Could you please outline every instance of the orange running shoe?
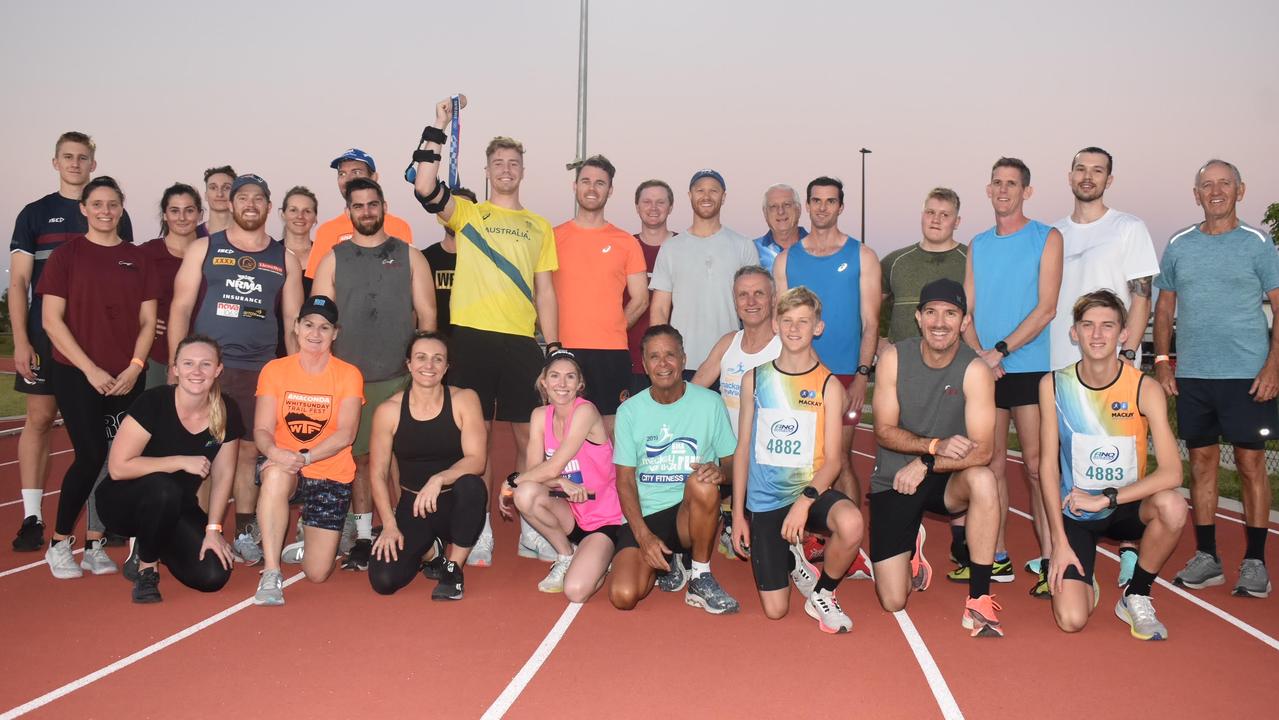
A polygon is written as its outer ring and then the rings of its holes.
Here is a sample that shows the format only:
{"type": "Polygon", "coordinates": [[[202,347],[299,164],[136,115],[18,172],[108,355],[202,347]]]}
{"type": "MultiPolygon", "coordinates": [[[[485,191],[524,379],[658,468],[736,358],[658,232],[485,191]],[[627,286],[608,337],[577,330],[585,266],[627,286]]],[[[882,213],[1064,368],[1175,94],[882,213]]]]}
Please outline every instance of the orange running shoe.
{"type": "Polygon", "coordinates": [[[971,637],[1003,637],[1004,633],[995,612],[1002,609],[992,595],[987,594],[977,598],[967,598],[965,604],[965,609],[962,619],[962,624],[964,628],[971,631],[971,637]]]}
{"type": "Polygon", "coordinates": [[[911,560],[912,587],[914,591],[924,591],[929,587],[932,575],[932,568],[924,554],[924,545],[926,537],[926,531],[921,521],[918,532],[914,551],[911,560]]]}

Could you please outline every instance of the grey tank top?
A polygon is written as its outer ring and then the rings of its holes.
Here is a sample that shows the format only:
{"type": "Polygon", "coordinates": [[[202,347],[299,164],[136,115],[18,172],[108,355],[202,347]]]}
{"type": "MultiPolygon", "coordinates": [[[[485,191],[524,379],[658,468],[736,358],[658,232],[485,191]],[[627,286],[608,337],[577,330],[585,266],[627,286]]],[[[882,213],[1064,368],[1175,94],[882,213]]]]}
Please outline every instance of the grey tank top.
{"type": "Polygon", "coordinates": [[[413,306],[408,244],[396,238],[390,238],[375,248],[362,247],[350,241],[340,243],[334,247],[335,265],[335,292],[342,329],[335,344],[335,355],[359,368],[366,383],[388,380],[405,374],[404,351],[416,328],[413,306]]]}
{"type": "Polygon", "coordinates": [[[282,244],[273,240],[260,252],[248,252],[232,246],[223,230],[208,237],[208,250],[203,265],[203,296],[196,312],[193,325],[195,332],[208,335],[218,342],[222,350],[224,365],[238,369],[257,370],[276,357],[279,330],[277,322],[285,279],[285,250],[282,244]]]}
{"type": "MultiPolygon", "coordinates": [[[[967,436],[963,382],[967,368],[978,355],[961,341],[956,355],[947,367],[938,369],[928,367],[923,361],[920,349],[921,340],[916,336],[896,343],[898,367],[897,382],[897,395],[900,411],[898,426],[921,437],[945,438],[958,434],[967,436]]],[[[895,473],[918,456],[901,454],[881,447],[877,451],[875,468],[871,480],[871,493],[891,489],[895,473]]]]}

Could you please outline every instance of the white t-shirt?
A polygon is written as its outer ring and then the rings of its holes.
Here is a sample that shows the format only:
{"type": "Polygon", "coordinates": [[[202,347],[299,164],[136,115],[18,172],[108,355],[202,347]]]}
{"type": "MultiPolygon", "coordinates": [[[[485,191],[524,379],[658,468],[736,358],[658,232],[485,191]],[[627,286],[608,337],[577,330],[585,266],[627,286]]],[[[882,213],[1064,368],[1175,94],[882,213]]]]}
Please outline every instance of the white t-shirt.
{"type": "Polygon", "coordinates": [[[1115,292],[1127,307],[1131,307],[1131,297],[1127,283],[1131,280],[1159,274],[1159,265],[1149,231],[1143,221],[1132,215],[1111,208],[1099,219],[1091,223],[1079,224],[1066,217],[1053,224],[1063,235],[1063,270],[1056,315],[1050,325],[1051,365],[1053,369],[1060,369],[1080,360],[1080,350],[1071,340],[1069,331],[1073,321],[1073,305],[1081,295],[1103,288],[1115,292]]]}
{"type": "Polygon", "coordinates": [[[740,393],[744,375],[759,366],[777,359],[782,348],[780,337],[775,334],[765,347],[756,353],[746,353],[741,346],[745,330],[738,330],[723,355],[720,363],[719,390],[727,410],[734,437],[738,438],[739,428],[740,393]]]}

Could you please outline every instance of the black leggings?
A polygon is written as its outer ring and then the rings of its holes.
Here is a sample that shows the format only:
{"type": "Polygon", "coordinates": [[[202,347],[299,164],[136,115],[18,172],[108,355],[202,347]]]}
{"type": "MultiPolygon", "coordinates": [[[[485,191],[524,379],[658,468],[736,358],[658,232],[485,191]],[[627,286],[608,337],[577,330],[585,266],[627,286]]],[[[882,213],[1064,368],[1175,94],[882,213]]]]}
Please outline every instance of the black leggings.
{"type": "Polygon", "coordinates": [[[223,567],[215,552],[206,552],[203,561],[198,557],[204,539],[207,515],[198,505],[194,487],[166,473],[155,473],[131,480],[105,480],[95,493],[99,512],[107,526],[118,533],[136,537],[136,548],[139,560],[144,563],[163,562],[175,578],[188,587],[205,592],[214,592],[221,589],[229,579],[231,571],[223,567]]]}
{"type": "Polygon", "coordinates": [[[464,475],[439,495],[436,512],[420,517],[413,517],[413,506],[417,495],[406,491],[402,494],[395,510],[396,525],[404,537],[404,548],[398,551],[398,560],[385,562],[372,557],[368,569],[368,575],[372,587],[379,594],[389,595],[408,585],[416,575],[420,567],[422,557],[438,537],[442,542],[461,547],[473,547],[483,529],[487,507],[487,491],[482,479],[476,475],[464,475]]]}
{"type": "Polygon", "coordinates": [[[50,365],[56,401],[74,450],[74,460],[64,476],[58,501],[55,533],[66,536],[73,533],[80,513],[89,498],[107,458],[109,443],[128,409],[144,389],[144,382],[138,381],[127,395],[121,396],[104,396],[91,386],[83,373],[74,367],[54,361],[50,365]]]}

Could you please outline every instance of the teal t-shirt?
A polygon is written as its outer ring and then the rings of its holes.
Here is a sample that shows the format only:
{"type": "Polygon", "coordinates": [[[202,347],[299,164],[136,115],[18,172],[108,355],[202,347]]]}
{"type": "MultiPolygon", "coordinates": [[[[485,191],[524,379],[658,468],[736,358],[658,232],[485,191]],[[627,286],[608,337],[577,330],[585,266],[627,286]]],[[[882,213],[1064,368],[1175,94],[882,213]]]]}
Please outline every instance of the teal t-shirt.
{"type": "Polygon", "coordinates": [[[737,444],[720,394],[686,382],[684,395],[672,404],[660,404],[653,400],[648,389],[630,398],[619,407],[616,418],[614,460],[617,465],[635,468],[641,511],[646,516],[672,507],[682,502],[685,483],[691,473],[693,463],[712,462],[733,454],[737,444]]]}

